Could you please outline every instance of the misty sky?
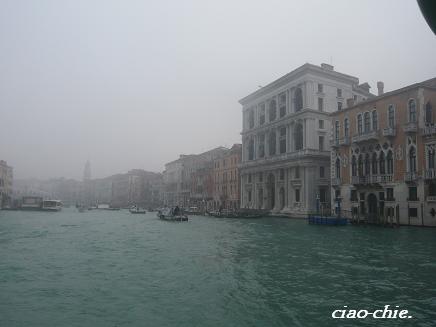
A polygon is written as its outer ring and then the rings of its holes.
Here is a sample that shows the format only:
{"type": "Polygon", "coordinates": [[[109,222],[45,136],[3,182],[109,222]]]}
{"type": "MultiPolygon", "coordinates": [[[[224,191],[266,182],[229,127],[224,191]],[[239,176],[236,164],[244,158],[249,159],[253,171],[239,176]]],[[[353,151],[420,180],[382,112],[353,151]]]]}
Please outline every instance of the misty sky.
{"type": "Polygon", "coordinates": [[[200,1],[40,1],[0,0],[0,157],[14,167],[15,178],[82,177],[84,164],[88,158],[91,162],[93,177],[101,177],[135,168],[162,172],[164,163],[176,159],[180,153],[198,153],[220,145],[228,146],[241,141],[241,107],[237,100],[307,62],[319,65],[323,62],[332,63],[338,71],[358,77],[361,82],[368,81],[376,94],[376,80],[383,80],[387,91],[436,76],[436,38],[426,24],[415,1],[398,0],[350,1],[240,1],[234,0],[200,1]]]}

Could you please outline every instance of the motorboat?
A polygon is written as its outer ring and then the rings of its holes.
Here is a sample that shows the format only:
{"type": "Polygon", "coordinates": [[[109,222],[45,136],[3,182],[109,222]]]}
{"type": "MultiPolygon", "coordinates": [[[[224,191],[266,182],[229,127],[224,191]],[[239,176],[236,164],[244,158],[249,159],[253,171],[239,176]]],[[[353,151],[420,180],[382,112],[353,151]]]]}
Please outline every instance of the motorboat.
{"type": "Polygon", "coordinates": [[[62,208],[62,202],[59,200],[43,200],[41,210],[46,211],[60,211],[62,208]]]}
{"type": "Polygon", "coordinates": [[[129,209],[130,213],[135,214],[145,214],[146,212],[146,210],[141,208],[137,206],[133,206],[129,209]]]}
{"type": "Polygon", "coordinates": [[[180,208],[179,211],[178,209],[179,213],[176,208],[164,208],[157,211],[157,217],[162,220],[172,221],[176,221],[180,222],[184,221],[188,221],[188,216],[184,214],[181,213],[180,208]]]}

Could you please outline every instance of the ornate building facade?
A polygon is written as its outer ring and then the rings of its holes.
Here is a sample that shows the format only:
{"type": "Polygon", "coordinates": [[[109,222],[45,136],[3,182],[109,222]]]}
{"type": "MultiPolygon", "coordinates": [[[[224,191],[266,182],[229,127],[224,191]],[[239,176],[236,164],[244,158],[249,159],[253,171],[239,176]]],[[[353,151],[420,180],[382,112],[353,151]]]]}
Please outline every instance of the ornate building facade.
{"type": "Polygon", "coordinates": [[[240,181],[239,166],[241,162],[242,152],[242,144],[234,144],[231,149],[225,152],[221,157],[217,158],[214,162],[213,176],[214,180],[213,205],[213,210],[218,210],[219,208],[234,209],[240,208],[240,181]]]}
{"type": "Polygon", "coordinates": [[[436,172],[435,168],[436,138],[435,116],[436,94],[436,78],[383,94],[383,84],[378,82],[379,96],[368,100],[331,115],[332,123],[331,179],[334,198],[340,198],[343,215],[368,221],[415,225],[436,226],[436,172]]]}
{"type": "Polygon", "coordinates": [[[309,64],[304,65],[240,100],[243,114],[241,180],[241,208],[260,208],[291,215],[296,217],[305,215],[316,210],[318,203],[327,207],[330,205],[330,188],[329,184],[330,154],[329,142],[330,120],[329,113],[347,108],[347,98],[359,102],[372,96],[369,92],[369,85],[365,83],[360,85],[358,78],[334,71],[333,66],[325,64],[318,66],[309,64]]]}

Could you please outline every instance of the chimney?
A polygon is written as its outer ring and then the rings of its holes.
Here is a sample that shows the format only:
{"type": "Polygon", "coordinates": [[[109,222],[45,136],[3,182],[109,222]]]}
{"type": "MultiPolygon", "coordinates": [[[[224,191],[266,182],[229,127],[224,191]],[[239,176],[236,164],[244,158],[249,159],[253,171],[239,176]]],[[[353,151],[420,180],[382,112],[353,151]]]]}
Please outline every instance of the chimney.
{"type": "Polygon", "coordinates": [[[379,96],[383,94],[384,92],[384,83],[382,81],[378,81],[377,83],[378,93],[379,96]]]}
{"type": "Polygon", "coordinates": [[[321,66],[322,69],[332,71],[334,70],[334,66],[324,63],[322,63],[321,66]]]}

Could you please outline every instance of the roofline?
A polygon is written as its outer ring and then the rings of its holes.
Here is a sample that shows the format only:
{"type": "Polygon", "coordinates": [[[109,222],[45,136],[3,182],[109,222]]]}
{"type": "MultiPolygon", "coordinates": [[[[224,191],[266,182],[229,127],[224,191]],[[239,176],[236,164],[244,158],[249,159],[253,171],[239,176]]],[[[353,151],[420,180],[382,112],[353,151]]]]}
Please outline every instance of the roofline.
{"type": "Polygon", "coordinates": [[[340,111],[336,111],[332,113],[328,114],[331,116],[334,116],[343,112],[346,112],[355,108],[367,105],[382,99],[402,93],[411,90],[415,88],[425,88],[430,89],[436,91],[436,87],[430,85],[426,85],[430,82],[436,82],[436,77],[420,82],[416,83],[388,92],[369,98],[366,100],[358,103],[350,107],[344,109],[340,111]]]}
{"type": "Polygon", "coordinates": [[[286,74],[263,87],[237,101],[242,105],[246,103],[250,100],[265,94],[269,92],[280,84],[295,77],[299,74],[306,70],[311,70],[319,72],[323,72],[328,74],[333,75],[338,78],[353,80],[357,87],[360,81],[357,77],[345,74],[332,70],[326,70],[319,66],[310,63],[306,63],[301,66],[286,74]]]}

